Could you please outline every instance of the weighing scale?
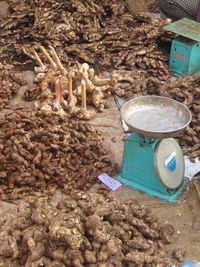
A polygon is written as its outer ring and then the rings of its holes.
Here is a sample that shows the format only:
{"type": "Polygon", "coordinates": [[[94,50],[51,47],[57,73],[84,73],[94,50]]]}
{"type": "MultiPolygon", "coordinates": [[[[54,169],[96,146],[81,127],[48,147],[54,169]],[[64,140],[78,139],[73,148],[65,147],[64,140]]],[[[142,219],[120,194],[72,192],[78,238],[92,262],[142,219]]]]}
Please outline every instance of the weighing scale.
{"type": "Polygon", "coordinates": [[[132,133],[128,137],[125,141],[124,148],[122,170],[121,174],[115,177],[125,185],[144,192],[150,196],[154,196],[169,202],[175,202],[183,191],[188,180],[184,176],[185,167],[183,153],[177,141],[173,138],[184,131],[184,130],[190,123],[192,116],[189,110],[182,104],[170,98],[155,96],[143,96],[132,99],[124,104],[121,111],[122,117],[132,133]]]}
{"type": "Polygon", "coordinates": [[[200,23],[185,18],[175,22],[168,25],[163,29],[175,33],[179,36],[172,41],[169,65],[175,76],[179,76],[192,75],[200,71],[200,23]]]}

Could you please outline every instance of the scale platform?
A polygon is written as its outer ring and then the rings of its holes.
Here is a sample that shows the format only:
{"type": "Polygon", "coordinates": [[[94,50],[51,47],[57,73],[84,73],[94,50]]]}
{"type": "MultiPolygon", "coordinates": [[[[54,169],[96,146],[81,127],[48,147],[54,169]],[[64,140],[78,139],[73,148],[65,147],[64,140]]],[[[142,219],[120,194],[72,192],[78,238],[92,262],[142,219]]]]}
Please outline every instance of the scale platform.
{"type": "Polygon", "coordinates": [[[180,20],[165,26],[164,30],[177,34],[177,36],[172,42],[171,48],[169,65],[171,70],[173,71],[174,75],[179,76],[192,75],[200,72],[200,23],[184,18],[180,20]]]}
{"type": "Polygon", "coordinates": [[[137,97],[125,103],[121,111],[123,119],[132,132],[125,141],[124,146],[123,161],[121,174],[117,176],[117,179],[125,185],[145,193],[151,196],[157,197],[169,202],[175,202],[184,190],[188,180],[184,176],[185,167],[182,149],[174,138],[184,130],[191,121],[191,113],[184,105],[172,99],[158,96],[144,96],[140,97],[137,97]]]}

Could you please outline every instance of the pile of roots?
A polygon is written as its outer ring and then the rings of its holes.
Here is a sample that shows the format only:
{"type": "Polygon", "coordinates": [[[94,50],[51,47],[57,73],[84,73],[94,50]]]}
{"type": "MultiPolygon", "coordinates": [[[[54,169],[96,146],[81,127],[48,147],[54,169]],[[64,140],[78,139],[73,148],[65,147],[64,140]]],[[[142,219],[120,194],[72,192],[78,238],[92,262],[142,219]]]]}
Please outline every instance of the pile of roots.
{"type": "Polygon", "coordinates": [[[23,84],[22,80],[18,78],[15,74],[13,70],[13,65],[3,64],[0,63],[0,109],[4,108],[8,108],[10,100],[18,93],[19,89],[23,84]]]}
{"type": "Polygon", "coordinates": [[[167,83],[160,87],[159,92],[160,95],[172,98],[182,103],[188,107],[192,113],[192,121],[187,129],[179,139],[181,145],[182,145],[184,153],[188,155],[193,158],[200,157],[200,75],[187,76],[189,77],[180,78],[171,82],[167,83]]]}
{"type": "Polygon", "coordinates": [[[22,202],[18,204],[17,212],[14,221],[11,214],[6,215],[0,227],[0,262],[1,266],[8,267],[8,266],[17,267],[23,266],[28,267],[49,266],[56,267],[62,267],[66,266],[71,267],[130,267],[134,266],[165,267],[176,262],[166,254],[165,244],[170,243],[170,237],[173,233],[173,229],[170,225],[161,226],[149,209],[139,205],[134,200],[130,200],[124,203],[117,200],[111,195],[106,193],[102,195],[92,192],[85,193],[81,191],[74,191],[72,196],[63,194],[62,196],[58,194],[53,197],[28,198],[26,203],[22,202]]]}
{"type": "Polygon", "coordinates": [[[92,119],[96,114],[96,110],[102,112],[107,105],[107,100],[111,93],[115,93],[119,96],[123,96],[125,91],[119,88],[116,81],[112,79],[97,76],[94,69],[92,68],[86,63],[80,64],[77,60],[71,68],[65,68],[62,64],[54,48],[50,46],[51,55],[42,45],[40,49],[43,53],[51,65],[44,64],[41,59],[36,50],[33,50],[33,54],[39,66],[35,68],[36,76],[34,80],[34,84],[31,84],[27,89],[25,93],[25,100],[31,101],[35,100],[35,102],[37,109],[53,111],[57,111],[62,114],[68,114],[72,117],[75,117],[79,119],[88,120],[92,119]],[[87,107],[88,103],[91,107],[87,107]]]}
{"type": "Polygon", "coordinates": [[[76,60],[106,67],[113,67],[121,69],[131,69],[135,66],[140,69],[144,69],[151,75],[164,79],[169,78],[169,71],[167,65],[167,54],[159,47],[159,43],[163,36],[163,28],[170,20],[160,20],[141,15],[134,17],[127,12],[124,0],[81,0],[73,1],[55,0],[41,1],[33,0],[29,1],[23,0],[9,0],[10,6],[10,13],[8,17],[0,26],[0,36],[5,39],[7,44],[14,48],[20,54],[24,53],[31,57],[30,48],[41,44],[47,47],[51,45],[55,48],[59,56],[65,64],[70,64],[71,60],[76,60]]]}
{"type": "Polygon", "coordinates": [[[100,174],[105,172],[111,175],[114,170],[110,155],[104,148],[102,144],[102,138],[98,131],[92,127],[86,124],[81,124],[74,120],[70,120],[58,114],[42,112],[34,112],[27,110],[19,110],[11,113],[0,119],[0,159],[1,163],[0,170],[0,193],[1,199],[14,198],[20,197],[25,193],[36,191],[55,190],[57,187],[64,188],[66,192],[70,192],[75,189],[86,189],[90,188],[100,174]]]}

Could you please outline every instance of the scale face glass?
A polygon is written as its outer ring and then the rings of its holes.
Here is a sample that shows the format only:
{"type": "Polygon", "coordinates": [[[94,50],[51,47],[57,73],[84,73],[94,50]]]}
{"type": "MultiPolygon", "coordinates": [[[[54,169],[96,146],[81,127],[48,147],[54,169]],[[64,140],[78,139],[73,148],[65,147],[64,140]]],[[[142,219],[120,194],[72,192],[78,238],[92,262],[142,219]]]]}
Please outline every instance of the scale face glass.
{"type": "Polygon", "coordinates": [[[164,186],[169,189],[176,189],[180,187],[183,181],[184,177],[184,171],[185,167],[184,163],[184,159],[182,151],[179,145],[175,139],[171,138],[167,138],[160,141],[154,155],[154,160],[155,170],[159,179],[164,186]]]}

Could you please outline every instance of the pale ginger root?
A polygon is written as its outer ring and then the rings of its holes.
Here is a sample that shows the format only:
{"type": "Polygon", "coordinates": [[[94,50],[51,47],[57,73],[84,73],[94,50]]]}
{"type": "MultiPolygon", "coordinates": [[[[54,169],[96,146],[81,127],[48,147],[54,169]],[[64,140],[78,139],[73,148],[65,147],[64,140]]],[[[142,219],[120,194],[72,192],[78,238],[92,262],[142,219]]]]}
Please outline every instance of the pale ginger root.
{"type": "Polygon", "coordinates": [[[86,83],[83,79],[81,82],[81,108],[77,109],[77,112],[75,114],[76,117],[81,120],[83,119],[84,120],[90,120],[94,117],[96,113],[94,109],[90,108],[91,109],[87,109],[87,90],[86,83]]]}
{"type": "Polygon", "coordinates": [[[137,236],[139,237],[134,237],[134,238],[129,240],[127,243],[127,245],[131,248],[141,250],[149,250],[153,243],[153,241],[149,240],[148,239],[148,243],[145,238],[141,236],[137,236]]]}
{"type": "Polygon", "coordinates": [[[122,96],[124,91],[116,87],[115,82],[111,79],[98,77],[95,73],[94,69],[90,68],[87,63],[80,64],[79,62],[75,62],[75,66],[66,69],[62,64],[54,48],[50,45],[51,56],[43,46],[38,46],[49,62],[51,67],[45,66],[37,52],[33,49],[33,56],[38,64],[40,66],[35,69],[37,73],[35,80],[36,86],[30,85],[25,94],[25,100],[37,100],[37,104],[36,107],[45,110],[51,111],[51,110],[59,112],[62,114],[68,114],[81,120],[91,120],[96,114],[95,110],[91,107],[86,108],[86,102],[90,105],[95,107],[101,113],[107,105],[107,100],[112,92],[122,96]],[[85,90],[87,94],[82,91],[85,90]],[[85,99],[83,102],[83,96],[85,99]]]}
{"type": "Polygon", "coordinates": [[[117,255],[119,253],[120,253],[122,242],[120,239],[114,238],[116,239],[109,239],[109,240],[106,244],[101,246],[101,249],[97,256],[97,258],[101,263],[101,261],[105,261],[112,256],[117,255]]]}
{"type": "Polygon", "coordinates": [[[78,119],[83,120],[90,120],[94,118],[96,114],[95,110],[92,108],[88,109],[77,109],[74,114],[76,115],[74,116],[78,119]]]}
{"type": "MultiPolygon", "coordinates": [[[[6,249],[0,248],[1,256],[1,262],[6,266],[5,262],[9,262],[10,266],[15,266],[14,263],[18,263],[19,267],[24,266],[28,267],[42,265],[61,267],[66,266],[76,267],[107,266],[118,267],[131,266],[153,266],[164,267],[177,262],[166,255],[165,248],[158,247],[158,241],[163,241],[159,237],[155,239],[144,236],[140,230],[136,230],[126,218],[130,215],[134,201],[130,200],[124,203],[114,198],[111,194],[106,191],[102,194],[74,190],[71,194],[66,194],[59,192],[59,199],[57,191],[53,197],[42,195],[38,198],[37,196],[27,196],[26,201],[31,203],[25,207],[18,207],[15,222],[9,223],[12,219],[12,217],[4,224],[4,221],[0,230],[0,238],[1,244],[7,244],[6,249]],[[128,241],[122,238],[115,229],[123,229],[124,232],[131,231],[132,235],[128,241]],[[124,216],[111,217],[114,212],[124,216]],[[8,244],[15,244],[13,252],[8,244]],[[21,220],[25,222],[22,225],[21,220]]],[[[144,207],[137,205],[144,217],[151,212],[144,207]]],[[[138,219],[143,225],[143,219],[138,219]]]]}
{"type": "Polygon", "coordinates": [[[84,255],[84,259],[86,263],[92,264],[96,264],[97,260],[96,253],[96,251],[85,250],[84,255]]]}
{"type": "Polygon", "coordinates": [[[73,75],[70,73],[69,72],[68,79],[68,101],[70,109],[74,110],[76,107],[77,102],[77,98],[73,93],[73,75]]]}
{"type": "Polygon", "coordinates": [[[156,255],[152,256],[144,253],[144,252],[135,251],[131,251],[125,256],[125,260],[132,263],[135,263],[137,266],[141,264],[141,266],[145,266],[147,264],[151,264],[154,266],[160,264],[160,266],[164,267],[172,264],[173,262],[173,260],[162,255],[156,255]]]}

